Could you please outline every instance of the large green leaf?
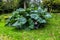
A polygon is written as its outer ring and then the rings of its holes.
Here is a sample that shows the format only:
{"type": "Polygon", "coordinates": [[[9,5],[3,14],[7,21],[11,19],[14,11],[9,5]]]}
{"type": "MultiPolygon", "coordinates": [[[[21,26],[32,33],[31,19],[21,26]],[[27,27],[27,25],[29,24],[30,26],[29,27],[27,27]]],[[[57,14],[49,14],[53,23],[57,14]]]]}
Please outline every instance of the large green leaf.
{"type": "Polygon", "coordinates": [[[20,26],[21,26],[17,20],[14,24],[11,25],[17,27],[20,26]]]}
{"type": "Polygon", "coordinates": [[[19,17],[21,18],[17,18],[19,19],[11,26],[22,27],[22,25],[23,25],[27,22],[26,18],[22,17],[19,17]]]}
{"type": "Polygon", "coordinates": [[[27,22],[26,18],[22,17],[21,16],[18,20],[19,23],[21,24],[25,24],[27,22]]]}
{"type": "Polygon", "coordinates": [[[37,20],[39,17],[39,15],[37,14],[30,14],[30,17],[33,19],[37,20]]]}
{"type": "Polygon", "coordinates": [[[42,23],[46,23],[46,20],[45,20],[41,18],[40,17],[37,21],[41,24],[42,23]]]}

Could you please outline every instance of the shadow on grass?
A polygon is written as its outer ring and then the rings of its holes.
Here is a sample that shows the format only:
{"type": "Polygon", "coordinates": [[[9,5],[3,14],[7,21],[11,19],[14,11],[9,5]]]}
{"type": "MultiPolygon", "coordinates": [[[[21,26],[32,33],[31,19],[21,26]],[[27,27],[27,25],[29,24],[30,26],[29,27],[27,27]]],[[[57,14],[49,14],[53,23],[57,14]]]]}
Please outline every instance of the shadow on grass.
{"type": "Polygon", "coordinates": [[[45,26],[48,24],[45,24],[45,25],[41,26],[37,29],[30,29],[28,28],[24,29],[16,28],[12,29],[12,31],[17,32],[22,32],[26,31],[30,32],[38,30],[43,30],[48,26],[45,26]]]}

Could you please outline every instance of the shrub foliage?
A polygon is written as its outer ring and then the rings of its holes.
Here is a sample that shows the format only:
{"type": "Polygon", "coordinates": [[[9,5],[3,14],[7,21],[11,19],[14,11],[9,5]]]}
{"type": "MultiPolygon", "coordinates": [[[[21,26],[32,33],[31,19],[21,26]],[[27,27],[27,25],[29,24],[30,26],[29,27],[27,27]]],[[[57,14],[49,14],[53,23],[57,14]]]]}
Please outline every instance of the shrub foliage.
{"type": "Polygon", "coordinates": [[[41,25],[42,24],[46,24],[47,23],[46,19],[51,17],[52,16],[48,13],[46,8],[43,9],[41,6],[36,7],[38,6],[34,5],[32,8],[32,6],[28,8],[24,9],[25,8],[20,8],[13,12],[11,17],[9,17],[9,19],[7,21],[6,25],[11,26],[22,29],[38,29],[41,25]]]}

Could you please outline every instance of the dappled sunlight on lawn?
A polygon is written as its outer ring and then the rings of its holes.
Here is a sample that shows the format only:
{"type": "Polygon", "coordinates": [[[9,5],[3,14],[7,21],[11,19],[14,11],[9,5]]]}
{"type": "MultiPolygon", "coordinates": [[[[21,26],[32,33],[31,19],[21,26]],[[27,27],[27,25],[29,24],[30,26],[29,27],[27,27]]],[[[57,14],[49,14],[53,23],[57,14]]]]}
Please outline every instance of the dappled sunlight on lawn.
{"type": "Polygon", "coordinates": [[[8,35],[9,36],[2,34],[0,34],[0,40],[15,40],[13,38],[8,35]]]}

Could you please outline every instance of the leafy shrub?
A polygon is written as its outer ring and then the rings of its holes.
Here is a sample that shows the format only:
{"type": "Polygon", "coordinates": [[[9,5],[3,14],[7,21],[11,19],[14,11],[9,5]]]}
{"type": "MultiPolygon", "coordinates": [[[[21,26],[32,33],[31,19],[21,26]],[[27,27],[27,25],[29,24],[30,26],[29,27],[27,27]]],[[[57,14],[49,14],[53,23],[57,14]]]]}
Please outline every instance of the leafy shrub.
{"type": "Polygon", "coordinates": [[[6,24],[6,25],[10,26],[14,26],[18,28],[24,29],[27,28],[32,29],[37,28],[41,25],[39,24],[43,24],[47,23],[46,18],[50,18],[51,16],[46,10],[45,8],[44,10],[40,7],[39,7],[35,10],[36,9],[31,9],[27,8],[27,9],[20,8],[13,12],[12,16],[9,18],[6,24]],[[40,25],[37,27],[35,27],[35,25],[40,25]]]}
{"type": "Polygon", "coordinates": [[[28,5],[30,5],[29,8],[23,9],[25,8],[20,8],[13,12],[12,15],[7,21],[6,25],[11,26],[22,29],[38,29],[42,24],[46,24],[47,23],[46,19],[50,18],[51,16],[47,11],[47,9],[42,7],[41,5],[36,4],[34,4],[39,2],[37,2],[33,3],[33,2],[30,4],[28,5]]]}

